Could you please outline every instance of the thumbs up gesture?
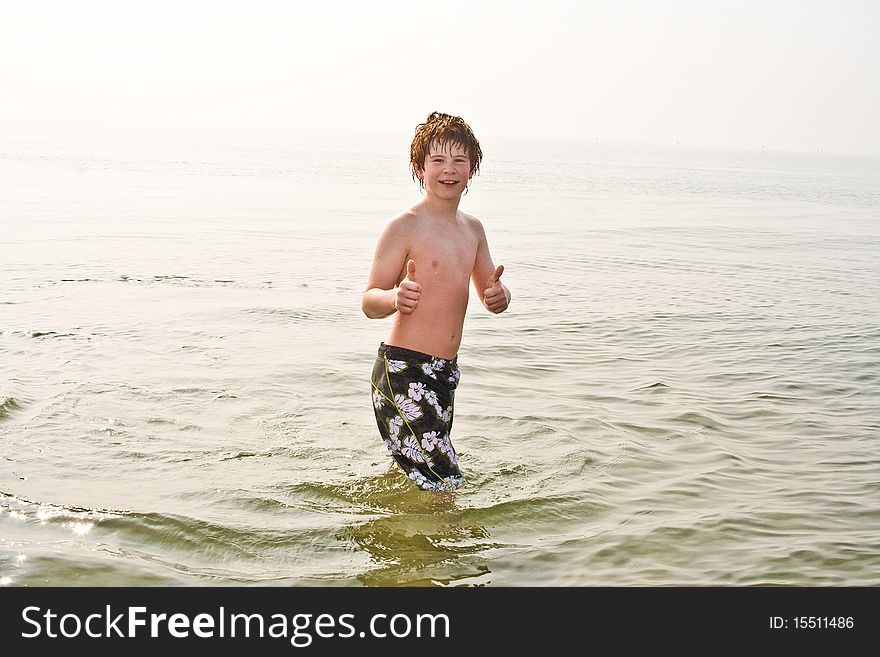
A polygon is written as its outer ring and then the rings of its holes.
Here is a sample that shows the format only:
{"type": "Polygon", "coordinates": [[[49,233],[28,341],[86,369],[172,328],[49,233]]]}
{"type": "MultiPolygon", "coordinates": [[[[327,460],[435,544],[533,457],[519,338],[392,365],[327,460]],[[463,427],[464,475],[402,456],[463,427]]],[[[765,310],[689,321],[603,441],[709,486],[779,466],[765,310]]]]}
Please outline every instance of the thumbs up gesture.
{"type": "Polygon", "coordinates": [[[508,291],[500,282],[500,278],[504,270],[504,265],[499,265],[493,274],[488,280],[485,289],[483,301],[487,309],[496,314],[500,313],[507,309],[510,299],[508,291]]]}
{"type": "Polygon", "coordinates": [[[394,298],[394,308],[404,315],[412,314],[419,302],[421,287],[415,280],[415,264],[414,260],[408,260],[407,265],[407,272],[405,276],[401,281],[396,289],[396,294],[394,298]]]}

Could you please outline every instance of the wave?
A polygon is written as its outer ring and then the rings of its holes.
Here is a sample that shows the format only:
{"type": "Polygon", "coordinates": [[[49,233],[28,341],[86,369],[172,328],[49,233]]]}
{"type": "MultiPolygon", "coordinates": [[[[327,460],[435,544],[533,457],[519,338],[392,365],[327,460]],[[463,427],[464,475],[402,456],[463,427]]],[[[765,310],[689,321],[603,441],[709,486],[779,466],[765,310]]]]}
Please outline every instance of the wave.
{"type": "Polygon", "coordinates": [[[8,417],[11,413],[21,409],[22,407],[15,398],[8,396],[2,396],[0,399],[0,419],[8,417]]]}

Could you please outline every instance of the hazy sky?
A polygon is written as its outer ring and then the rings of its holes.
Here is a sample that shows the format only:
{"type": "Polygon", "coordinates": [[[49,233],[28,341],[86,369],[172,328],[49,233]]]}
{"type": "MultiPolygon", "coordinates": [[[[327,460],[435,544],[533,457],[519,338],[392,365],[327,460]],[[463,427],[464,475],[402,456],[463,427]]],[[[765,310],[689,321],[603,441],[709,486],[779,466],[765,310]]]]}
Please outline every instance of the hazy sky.
{"type": "Polygon", "coordinates": [[[445,2],[316,0],[308,2],[194,2],[0,1],[0,120],[9,128],[27,122],[61,127],[67,120],[142,121],[331,128],[339,126],[408,132],[433,109],[462,115],[480,135],[578,138],[633,142],[880,154],[880,3],[871,0],[589,1],[450,0],[445,2]]]}

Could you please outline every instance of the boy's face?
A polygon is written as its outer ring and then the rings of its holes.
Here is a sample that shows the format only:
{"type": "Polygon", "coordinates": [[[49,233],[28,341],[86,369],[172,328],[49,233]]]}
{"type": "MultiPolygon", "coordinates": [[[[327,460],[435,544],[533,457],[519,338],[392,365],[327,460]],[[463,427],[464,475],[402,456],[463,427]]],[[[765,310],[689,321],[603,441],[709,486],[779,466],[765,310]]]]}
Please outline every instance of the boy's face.
{"type": "Polygon", "coordinates": [[[436,194],[444,198],[452,198],[462,194],[473,174],[470,159],[464,147],[460,145],[448,142],[443,144],[434,141],[429,148],[424,162],[421,166],[414,162],[416,171],[423,182],[427,192],[436,194]]]}

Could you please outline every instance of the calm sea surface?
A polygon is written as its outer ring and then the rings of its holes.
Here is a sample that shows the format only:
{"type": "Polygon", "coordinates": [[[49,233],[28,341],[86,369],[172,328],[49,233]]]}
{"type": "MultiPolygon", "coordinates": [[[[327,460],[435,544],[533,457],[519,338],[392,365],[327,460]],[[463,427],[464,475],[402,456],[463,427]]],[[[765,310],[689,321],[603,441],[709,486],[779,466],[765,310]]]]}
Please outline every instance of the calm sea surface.
{"type": "Polygon", "coordinates": [[[15,586],[168,585],[880,585],[880,158],[584,143],[484,140],[485,166],[461,206],[481,219],[514,300],[507,314],[491,316],[472,298],[461,351],[454,440],[469,485],[453,494],[422,493],[392,466],[373,419],[368,375],[390,322],[365,319],[359,304],[378,233],[388,218],[420,197],[406,165],[409,135],[190,134],[186,136],[105,129],[47,136],[0,130],[0,583],[15,586]]]}

